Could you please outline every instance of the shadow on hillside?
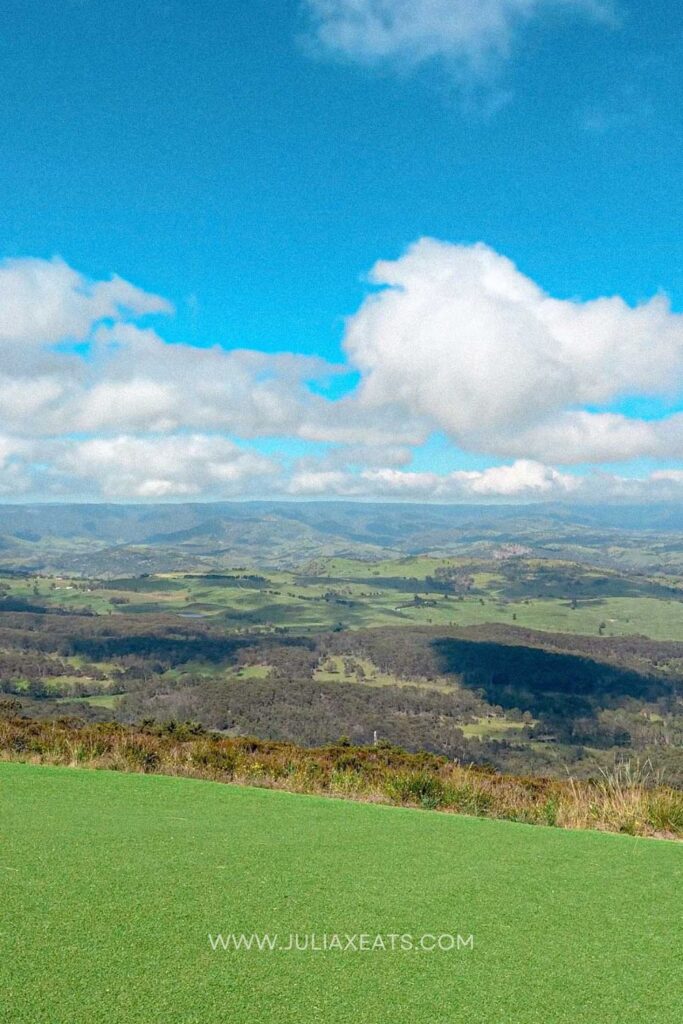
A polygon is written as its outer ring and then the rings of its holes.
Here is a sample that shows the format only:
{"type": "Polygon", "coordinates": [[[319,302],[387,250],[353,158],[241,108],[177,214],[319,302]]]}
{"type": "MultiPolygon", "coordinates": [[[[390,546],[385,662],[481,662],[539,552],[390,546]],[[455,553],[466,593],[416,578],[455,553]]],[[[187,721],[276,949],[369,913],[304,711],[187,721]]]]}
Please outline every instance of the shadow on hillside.
{"type": "MultiPolygon", "coordinates": [[[[195,637],[172,637],[153,635],[123,636],[76,637],[70,641],[73,652],[94,661],[103,661],[119,657],[134,656],[156,660],[162,667],[166,665],[176,666],[192,662],[209,662],[215,664],[233,661],[240,650],[254,646],[254,637],[214,637],[202,635],[195,637]]],[[[284,647],[311,647],[311,641],[304,638],[280,636],[261,640],[265,653],[269,643],[284,647]]]]}
{"type": "Polygon", "coordinates": [[[626,697],[642,700],[654,700],[669,692],[665,682],[657,678],[583,657],[510,644],[471,641],[453,638],[437,638],[431,642],[441,673],[458,675],[466,687],[482,691],[485,700],[507,709],[516,708],[528,709],[535,715],[554,713],[575,715],[589,712],[597,706],[608,706],[626,697]]]}

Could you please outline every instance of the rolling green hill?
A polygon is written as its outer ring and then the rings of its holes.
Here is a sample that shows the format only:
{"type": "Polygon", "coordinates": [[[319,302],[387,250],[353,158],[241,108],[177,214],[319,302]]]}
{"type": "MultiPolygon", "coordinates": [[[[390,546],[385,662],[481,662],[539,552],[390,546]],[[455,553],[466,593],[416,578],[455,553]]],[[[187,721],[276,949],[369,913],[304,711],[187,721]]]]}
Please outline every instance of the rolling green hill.
{"type": "Polygon", "coordinates": [[[676,905],[683,879],[683,851],[678,844],[352,803],[182,779],[6,764],[0,766],[0,872],[3,884],[0,917],[1,1018],[16,1024],[241,1024],[248,1022],[396,1024],[498,1024],[609,1024],[626,1020],[672,1024],[683,1015],[683,997],[675,982],[683,931],[676,905]],[[208,935],[269,933],[287,946],[290,934],[323,936],[384,936],[385,950],[212,950],[208,935]],[[473,948],[428,951],[420,947],[421,935],[458,935],[473,938],[473,948]],[[390,934],[413,936],[413,949],[390,949],[390,934]]]}
{"type": "Polygon", "coordinates": [[[220,573],[171,573],[86,581],[75,577],[0,574],[0,611],[38,611],[42,608],[101,614],[163,614],[214,621],[229,629],[278,627],[308,633],[342,627],[430,625],[464,627],[498,622],[531,629],[593,635],[641,635],[656,639],[683,639],[683,578],[673,575],[662,577],[599,569],[570,562],[516,558],[506,561],[412,557],[371,563],[355,559],[316,559],[303,574],[284,571],[251,572],[242,568],[220,573]]]}
{"type": "Polygon", "coordinates": [[[358,744],[372,743],[374,735],[410,750],[425,749],[515,773],[591,776],[625,758],[635,758],[676,786],[683,784],[681,684],[683,680],[683,581],[680,577],[628,573],[569,562],[516,557],[487,561],[411,556],[368,563],[355,559],[316,559],[301,573],[240,568],[212,573],[169,573],[112,579],[0,573],[0,714],[8,696],[24,714],[124,720],[195,721],[208,729],[314,745],[335,742],[342,734],[358,744]]]}
{"type": "Polygon", "coordinates": [[[671,572],[683,572],[683,516],[677,504],[641,506],[607,505],[598,507],[540,503],[523,505],[451,505],[317,501],[233,502],[123,505],[102,503],[66,504],[0,505],[0,568],[73,573],[88,577],[199,569],[206,571],[239,565],[263,568],[300,568],[310,560],[332,556],[359,558],[369,563],[383,558],[416,554],[477,556],[485,559],[505,546],[522,547],[541,558],[561,558],[625,569],[671,572]]]}

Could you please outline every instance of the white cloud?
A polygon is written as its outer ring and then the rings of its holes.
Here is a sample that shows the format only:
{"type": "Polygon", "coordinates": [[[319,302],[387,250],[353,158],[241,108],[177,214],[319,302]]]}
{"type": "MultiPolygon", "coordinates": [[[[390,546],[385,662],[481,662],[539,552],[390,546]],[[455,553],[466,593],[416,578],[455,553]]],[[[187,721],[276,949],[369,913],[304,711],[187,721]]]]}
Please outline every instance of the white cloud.
{"type": "Polygon", "coordinates": [[[612,4],[598,0],[306,0],[316,42],[323,50],[361,63],[396,62],[415,64],[437,57],[446,57],[478,72],[489,68],[491,61],[504,57],[509,53],[516,29],[534,17],[551,9],[564,9],[602,20],[613,17],[612,4]]]}
{"type": "Polygon", "coordinates": [[[35,421],[35,416],[47,407],[59,401],[64,391],[64,384],[54,376],[11,376],[7,374],[0,374],[0,417],[5,425],[12,423],[24,423],[28,426],[35,421]]]}
{"type": "Polygon", "coordinates": [[[580,477],[562,471],[562,466],[635,460],[643,457],[670,462],[683,458],[683,412],[650,422],[608,410],[623,395],[683,398],[683,316],[672,313],[664,296],[632,308],[617,296],[586,302],[553,299],[508,260],[485,246],[452,245],[427,239],[417,243],[401,259],[379,262],[372,273],[377,289],[348,321],[344,342],[349,362],[337,367],[313,356],[170,344],[136,320],[171,308],[167,302],[120,280],[91,281],[59,261],[13,260],[0,265],[0,494],[44,497],[103,496],[120,499],[289,494],[303,496],[393,497],[408,500],[470,501],[555,499],[600,500],[601,495],[635,500],[682,493],[678,469],[662,469],[643,482],[598,472],[580,477]],[[491,455],[503,464],[483,471],[417,472],[411,469],[413,451],[436,429],[445,432],[460,449],[491,455]],[[360,370],[360,384],[343,398],[330,401],[309,388],[309,381],[360,370]],[[283,438],[282,463],[267,459],[246,442],[259,437],[283,438]],[[287,440],[291,438],[317,444],[289,470],[287,440]],[[84,356],[68,343],[84,342],[84,356]]]}
{"type": "Polygon", "coordinates": [[[552,494],[567,494],[577,490],[578,484],[576,478],[530,460],[520,460],[509,466],[492,467],[478,474],[469,476],[469,483],[473,494],[513,497],[528,495],[545,496],[552,494]]]}
{"type": "Polygon", "coordinates": [[[27,462],[30,457],[30,444],[20,439],[0,435],[0,496],[9,497],[19,496],[28,492],[31,487],[31,476],[27,462]]]}
{"type": "Polygon", "coordinates": [[[373,427],[381,442],[388,434],[379,427],[383,416],[373,416],[373,423],[351,422],[342,407],[310,392],[306,381],[340,371],[317,357],[167,344],[152,329],[143,329],[133,321],[147,314],[172,311],[167,300],[146,293],[115,276],[109,281],[91,281],[59,260],[16,259],[0,264],[0,417],[5,429],[19,435],[43,436],[89,432],[172,431],[181,429],[224,430],[243,436],[282,435],[335,438],[336,431],[363,441],[373,427]],[[73,351],[73,342],[86,344],[86,358],[73,351]]]}
{"type": "Polygon", "coordinates": [[[366,470],[361,473],[308,469],[293,474],[287,486],[287,494],[299,498],[318,498],[333,497],[353,499],[482,504],[492,502],[506,503],[563,502],[595,504],[607,501],[639,504],[659,501],[670,502],[683,500],[683,470],[660,470],[640,478],[631,478],[598,471],[581,476],[566,474],[530,460],[518,460],[513,464],[497,466],[482,471],[456,471],[448,474],[402,471],[394,469],[366,470]]]}
{"type": "Polygon", "coordinates": [[[65,340],[84,341],[95,323],[106,318],[118,318],[127,313],[137,316],[148,314],[172,312],[171,304],[160,297],[144,292],[116,275],[108,281],[91,281],[71,268],[60,259],[47,260],[22,258],[5,260],[0,265],[0,344],[42,346],[65,340]]]}
{"type": "Polygon", "coordinates": [[[349,444],[336,447],[329,451],[325,461],[331,466],[337,466],[386,467],[392,467],[407,466],[412,460],[412,450],[408,445],[390,444],[370,444],[349,444]]]}
{"type": "Polygon", "coordinates": [[[293,475],[287,487],[288,492],[293,496],[322,497],[333,495],[348,495],[362,493],[358,490],[356,478],[349,474],[342,471],[324,470],[302,470],[293,475]]]}
{"type": "Polygon", "coordinates": [[[108,381],[94,386],[77,400],[79,406],[74,412],[73,418],[78,429],[86,431],[101,431],[124,426],[129,429],[139,427],[158,430],[165,429],[174,429],[177,424],[178,397],[173,388],[164,383],[147,379],[133,378],[132,380],[120,382],[108,381]]]}
{"type": "Polygon", "coordinates": [[[0,436],[0,493],[3,497],[86,498],[159,501],[180,498],[296,497],[464,503],[562,501],[592,503],[607,501],[683,501],[683,469],[660,469],[641,479],[597,471],[582,475],[559,472],[556,468],[526,458],[480,470],[457,470],[449,473],[419,472],[387,466],[367,467],[361,469],[331,468],[326,459],[304,459],[289,475],[281,463],[220,436],[205,433],[139,437],[127,435],[78,441],[63,439],[35,442],[4,436],[0,436]]]}
{"type": "Polygon", "coordinates": [[[401,407],[412,417],[430,422],[463,448],[500,454],[533,454],[540,459],[573,462],[609,455],[630,458],[657,443],[656,437],[667,430],[666,422],[654,432],[645,424],[603,414],[572,414],[578,406],[602,406],[633,394],[674,398],[683,381],[683,316],[673,313],[664,295],[632,308],[617,296],[584,302],[553,299],[508,260],[485,245],[463,246],[423,238],[398,260],[378,262],[370,279],[384,289],[369,297],[347,324],[345,347],[352,363],[361,371],[360,404],[368,408],[401,407]],[[567,455],[562,456],[561,433],[570,432],[567,455]]]}
{"type": "Polygon", "coordinates": [[[610,413],[591,413],[583,411],[568,411],[526,430],[497,438],[495,448],[498,455],[513,457],[523,455],[566,465],[575,464],[627,461],[645,457],[656,458],[683,458],[683,415],[676,414],[659,421],[646,421],[610,413]]]}
{"type": "Polygon", "coordinates": [[[520,500],[549,499],[567,496],[581,489],[578,478],[560,473],[554,469],[529,460],[519,460],[514,463],[478,471],[457,471],[447,474],[405,471],[392,468],[366,469],[357,474],[340,471],[306,469],[294,474],[289,484],[289,493],[298,496],[318,496],[329,494],[351,497],[367,496],[408,500],[470,501],[494,498],[520,500]]]}
{"type": "Polygon", "coordinates": [[[248,493],[277,472],[276,464],[260,455],[242,449],[224,437],[194,435],[137,438],[128,436],[78,442],[66,447],[55,460],[55,468],[67,476],[83,479],[105,497],[155,499],[206,494],[222,496],[248,493]]]}

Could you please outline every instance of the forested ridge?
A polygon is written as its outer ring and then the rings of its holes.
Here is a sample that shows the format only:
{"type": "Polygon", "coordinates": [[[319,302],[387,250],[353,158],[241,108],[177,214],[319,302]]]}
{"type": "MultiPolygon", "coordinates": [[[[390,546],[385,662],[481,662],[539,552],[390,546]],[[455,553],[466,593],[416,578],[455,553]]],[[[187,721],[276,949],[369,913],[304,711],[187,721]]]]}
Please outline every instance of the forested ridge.
{"type": "Polygon", "coordinates": [[[354,743],[371,744],[375,735],[409,750],[424,750],[502,769],[560,775],[568,766],[587,776],[617,754],[648,758],[674,782],[683,782],[682,743],[683,642],[547,633],[507,626],[377,628],[298,635],[284,630],[227,632],[221,624],[154,613],[104,615],[48,609],[0,608],[0,690],[23,712],[41,717],[69,714],[88,719],[195,721],[210,729],[314,745],[332,742],[344,734],[354,743]]]}

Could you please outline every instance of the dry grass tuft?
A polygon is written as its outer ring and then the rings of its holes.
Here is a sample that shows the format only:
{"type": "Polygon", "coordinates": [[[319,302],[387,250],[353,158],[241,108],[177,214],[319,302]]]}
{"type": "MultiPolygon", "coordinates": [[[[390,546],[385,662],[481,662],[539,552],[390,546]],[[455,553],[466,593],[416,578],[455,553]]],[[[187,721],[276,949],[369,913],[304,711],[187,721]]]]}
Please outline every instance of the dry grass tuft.
{"type": "Polygon", "coordinates": [[[683,793],[662,784],[649,763],[622,761],[593,781],[557,780],[504,775],[427,753],[412,754],[391,746],[353,747],[343,744],[311,749],[290,744],[246,738],[224,738],[191,724],[158,726],[151,722],[135,728],[114,723],[87,724],[71,718],[48,722],[0,716],[0,759],[103,769],[184,776],[353,799],[410,806],[566,828],[595,829],[644,836],[683,838],[683,793]]]}

